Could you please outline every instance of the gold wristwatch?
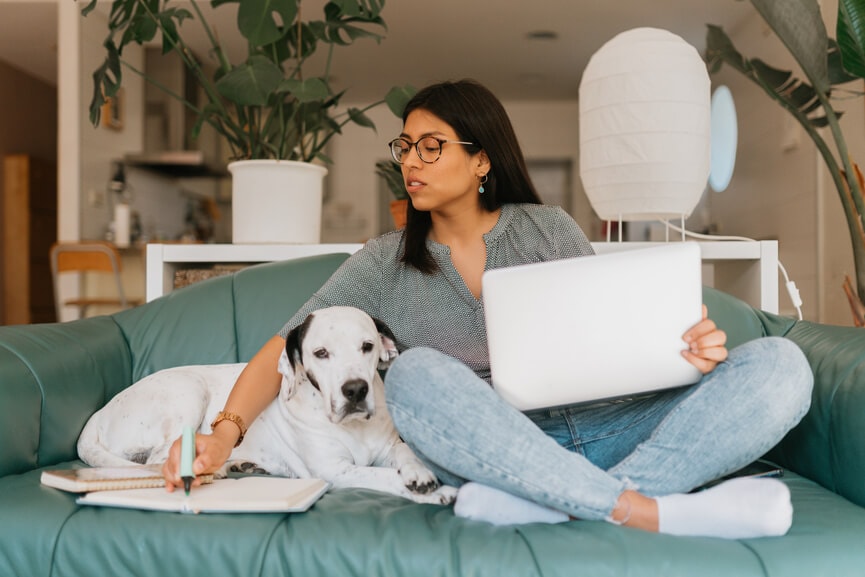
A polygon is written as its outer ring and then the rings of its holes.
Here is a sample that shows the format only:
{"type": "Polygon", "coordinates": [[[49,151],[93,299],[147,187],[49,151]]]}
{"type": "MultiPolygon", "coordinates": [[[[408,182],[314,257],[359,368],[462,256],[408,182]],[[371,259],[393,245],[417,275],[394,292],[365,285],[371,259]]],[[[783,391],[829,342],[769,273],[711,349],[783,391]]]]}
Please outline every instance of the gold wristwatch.
{"type": "Polygon", "coordinates": [[[220,411],[211,424],[211,430],[213,431],[218,424],[223,421],[230,421],[238,427],[240,431],[240,435],[234,447],[238,447],[242,442],[247,431],[247,428],[242,418],[238,415],[234,413],[224,411],[220,411]]]}

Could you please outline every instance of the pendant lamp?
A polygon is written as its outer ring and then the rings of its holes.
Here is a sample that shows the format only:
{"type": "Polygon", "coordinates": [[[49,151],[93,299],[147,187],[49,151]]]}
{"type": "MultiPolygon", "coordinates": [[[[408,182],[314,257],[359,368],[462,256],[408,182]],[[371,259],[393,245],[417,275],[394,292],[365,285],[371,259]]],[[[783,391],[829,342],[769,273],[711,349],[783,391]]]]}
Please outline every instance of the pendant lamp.
{"type": "Polygon", "coordinates": [[[609,221],[632,221],[677,218],[686,219],[697,205],[706,186],[710,168],[710,128],[711,124],[710,81],[706,66],[695,48],[673,33],[655,28],[636,28],[617,35],[601,47],[591,58],[584,72],[579,89],[580,175],[590,203],[600,218],[609,221]]]}

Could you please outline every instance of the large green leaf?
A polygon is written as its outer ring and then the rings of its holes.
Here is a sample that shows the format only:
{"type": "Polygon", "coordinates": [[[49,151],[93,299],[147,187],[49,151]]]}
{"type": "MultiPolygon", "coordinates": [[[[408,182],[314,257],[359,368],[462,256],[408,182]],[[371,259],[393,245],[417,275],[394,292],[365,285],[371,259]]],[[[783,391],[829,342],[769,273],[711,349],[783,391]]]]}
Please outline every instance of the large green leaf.
{"type": "Polygon", "coordinates": [[[798,113],[803,121],[817,127],[826,126],[827,120],[823,105],[815,88],[795,77],[793,72],[772,67],[759,59],[746,59],[741,55],[721,28],[708,25],[706,58],[711,71],[716,72],[722,63],[726,63],[760,86],[776,100],[782,103],[789,109],[798,113]]]}
{"type": "Polygon", "coordinates": [[[299,0],[211,0],[210,4],[215,8],[224,4],[237,4],[237,26],[243,36],[254,46],[261,46],[274,43],[285,35],[287,29],[292,27],[297,16],[299,0]],[[279,15],[281,22],[277,22],[274,18],[274,13],[279,15]]]}
{"type": "Polygon", "coordinates": [[[364,113],[359,109],[354,107],[350,107],[347,112],[352,122],[360,126],[368,128],[375,130],[375,125],[373,121],[364,113]]]}
{"type": "Polygon", "coordinates": [[[406,106],[411,99],[417,92],[416,88],[410,85],[392,87],[385,97],[385,101],[388,107],[395,116],[401,119],[406,106]]]}
{"type": "Polygon", "coordinates": [[[851,74],[844,66],[842,60],[842,55],[838,43],[831,38],[829,42],[828,69],[830,82],[833,86],[857,80],[862,76],[851,74]]]}
{"type": "MultiPolygon", "coordinates": [[[[159,22],[162,28],[163,44],[163,53],[166,54],[172,51],[180,43],[180,39],[177,26],[182,25],[184,20],[193,18],[191,13],[184,9],[173,8],[165,10],[159,17],[159,22]]],[[[157,29],[156,21],[152,21],[154,36],[157,29]]],[[[140,43],[145,41],[136,39],[140,43]]],[[[154,37],[151,34],[150,38],[154,37]]]]}
{"type": "Polygon", "coordinates": [[[750,0],[764,19],[788,49],[816,89],[826,93],[829,89],[829,80],[827,62],[828,38],[817,0],[750,0]]]}
{"type": "Polygon", "coordinates": [[[292,26],[298,14],[298,0],[235,0],[239,3],[238,12],[238,27],[241,33],[254,46],[261,46],[273,43],[286,34],[286,29],[292,26]],[[278,14],[281,22],[277,22],[274,17],[274,13],[278,14]]]}
{"type": "Polygon", "coordinates": [[[346,0],[340,3],[330,1],[325,7],[325,19],[324,28],[317,30],[322,39],[334,44],[346,46],[361,38],[372,38],[379,41],[383,38],[382,34],[374,29],[379,28],[384,31],[388,28],[378,13],[382,7],[378,6],[373,10],[364,9],[356,0],[346,0]]]}
{"type": "Polygon", "coordinates": [[[216,84],[219,93],[227,99],[236,104],[243,106],[263,106],[267,104],[269,96],[276,90],[283,78],[281,69],[267,58],[260,56],[253,56],[245,64],[235,67],[221,78],[216,84]]]}
{"type": "Polygon", "coordinates": [[[840,48],[842,64],[849,73],[859,78],[865,78],[865,0],[838,0],[838,16],[836,28],[836,37],[840,48]]]}
{"type": "Polygon", "coordinates": [[[89,117],[92,124],[97,127],[100,120],[102,107],[107,98],[115,96],[119,89],[122,78],[120,59],[118,49],[110,37],[103,43],[106,50],[106,58],[101,66],[94,71],[93,76],[94,90],[89,109],[89,117]]]}
{"type": "Polygon", "coordinates": [[[277,90],[281,93],[288,92],[292,94],[299,102],[312,102],[326,99],[330,95],[330,91],[324,80],[320,78],[311,78],[303,80],[289,79],[282,80],[277,90]]]}
{"type": "Polygon", "coordinates": [[[328,4],[337,7],[341,13],[347,16],[369,18],[371,19],[378,18],[384,6],[384,0],[331,0],[328,4]]]}

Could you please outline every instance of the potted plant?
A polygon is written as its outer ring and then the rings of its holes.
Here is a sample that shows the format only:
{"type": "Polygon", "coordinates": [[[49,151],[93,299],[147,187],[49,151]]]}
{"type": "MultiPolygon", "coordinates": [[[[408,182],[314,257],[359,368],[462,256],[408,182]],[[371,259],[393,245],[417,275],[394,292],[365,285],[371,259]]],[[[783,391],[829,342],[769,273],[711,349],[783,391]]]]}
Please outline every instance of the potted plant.
{"type": "Polygon", "coordinates": [[[381,160],[376,163],[376,172],[384,181],[393,198],[390,203],[390,210],[396,229],[401,228],[405,226],[407,217],[408,197],[400,165],[388,160],[381,160]]]}
{"type": "Polygon", "coordinates": [[[708,25],[706,59],[712,73],[717,72],[724,63],[740,72],[760,87],[795,118],[814,142],[833,180],[844,210],[853,249],[856,282],[847,278],[844,286],[856,326],[865,326],[865,230],[862,219],[865,214],[864,183],[859,168],[849,157],[847,144],[839,123],[840,113],[834,109],[831,100],[832,93],[838,85],[865,78],[865,0],[839,0],[836,32],[837,42],[828,37],[817,0],[750,0],[757,10],[787,48],[800,66],[807,82],[796,78],[792,72],[771,67],[759,59],[749,59],[740,54],[721,27],[708,25]],[[834,143],[834,151],[820,129],[827,127],[834,143]]]}
{"type": "MultiPolygon", "coordinates": [[[[331,89],[330,67],[334,50],[364,38],[380,41],[386,28],[381,16],[385,0],[331,0],[325,4],[321,18],[305,20],[301,0],[209,0],[213,10],[225,4],[237,4],[237,28],[249,47],[242,60],[232,60],[198,2],[189,0],[188,9],[167,0],[112,0],[110,11],[105,61],[93,72],[94,90],[90,108],[90,121],[98,125],[103,102],[117,93],[125,70],[132,71],[175,97],[198,116],[192,133],[193,139],[207,123],[227,142],[232,157],[234,242],[319,242],[322,182],[329,160],[324,152],[327,143],[349,123],[375,128],[366,111],[385,102],[398,116],[414,91],[409,87],[393,87],[384,98],[363,108],[339,108],[344,91],[336,93],[331,89]],[[199,86],[204,103],[193,102],[163,87],[122,59],[124,46],[152,42],[159,34],[163,53],[176,52],[199,86]],[[211,63],[203,63],[191,50],[182,33],[195,25],[201,28],[209,40],[211,63]],[[300,184],[277,184],[277,174],[286,169],[301,169],[300,184]],[[327,51],[324,69],[310,72],[308,61],[322,47],[327,51]],[[257,170],[264,164],[265,176],[246,177],[250,167],[257,170]],[[240,188],[248,179],[251,183],[253,197],[240,188]],[[243,233],[237,228],[247,221],[253,228],[243,233]],[[261,188],[265,184],[276,184],[273,193],[261,188]],[[311,189],[309,198],[300,197],[303,188],[311,189]],[[313,213],[301,212],[299,206],[307,206],[313,213]],[[295,223],[285,220],[292,215],[299,217],[295,223]],[[255,216],[246,214],[255,209],[255,216]]],[[[95,8],[97,0],[90,0],[81,13],[86,16],[95,8]]]]}

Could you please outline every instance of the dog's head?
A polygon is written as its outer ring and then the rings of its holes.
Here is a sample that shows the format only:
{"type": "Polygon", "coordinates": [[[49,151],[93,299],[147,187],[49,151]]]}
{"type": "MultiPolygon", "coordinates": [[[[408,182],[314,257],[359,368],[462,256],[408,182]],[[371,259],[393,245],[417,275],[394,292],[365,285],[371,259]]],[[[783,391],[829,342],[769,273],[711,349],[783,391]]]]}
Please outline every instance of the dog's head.
{"type": "Polygon", "coordinates": [[[368,419],[374,414],[376,401],[373,383],[379,369],[385,369],[398,355],[394,335],[384,323],[353,307],[331,307],[312,312],[303,323],[287,334],[286,346],[279,360],[279,371],[283,376],[280,398],[285,402],[292,397],[297,387],[306,380],[320,392],[325,404],[324,409],[330,421],[337,423],[347,419],[368,419]]]}

